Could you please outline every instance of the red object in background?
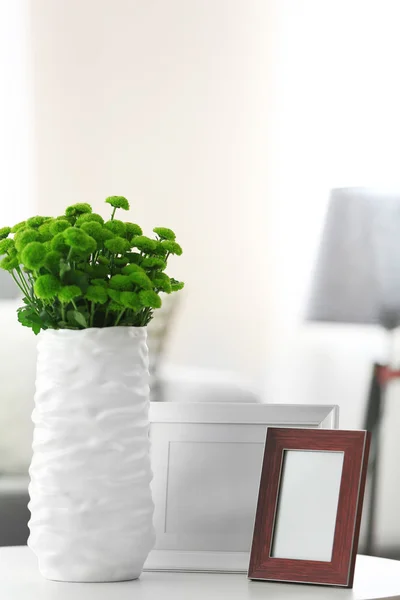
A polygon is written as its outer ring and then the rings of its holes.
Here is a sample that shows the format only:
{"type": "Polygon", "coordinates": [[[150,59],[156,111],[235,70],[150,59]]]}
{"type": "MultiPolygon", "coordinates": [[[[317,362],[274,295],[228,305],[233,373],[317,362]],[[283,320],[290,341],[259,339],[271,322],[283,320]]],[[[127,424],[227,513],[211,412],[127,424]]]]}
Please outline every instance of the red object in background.
{"type": "Polygon", "coordinates": [[[353,584],[355,562],[358,545],[358,541],[371,435],[365,431],[352,431],[268,428],[261,477],[248,577],[254,579],[274,581],[333,585],[351,588],[353,584]],[[278,504],[282,465],[285,450],[296,450],[338,452],[343,452],[344,456],[331,561],[299,560],[280,558],[271,556],[275,521],[278,510],[278,504]]]}
{"type": "Polygon", "coordinates": [[[386,385],[390,380],[400,378],[400,370],[395,370],[390,367],[386,365],[376,365],[376,375],[380,385],[386,385]]]}

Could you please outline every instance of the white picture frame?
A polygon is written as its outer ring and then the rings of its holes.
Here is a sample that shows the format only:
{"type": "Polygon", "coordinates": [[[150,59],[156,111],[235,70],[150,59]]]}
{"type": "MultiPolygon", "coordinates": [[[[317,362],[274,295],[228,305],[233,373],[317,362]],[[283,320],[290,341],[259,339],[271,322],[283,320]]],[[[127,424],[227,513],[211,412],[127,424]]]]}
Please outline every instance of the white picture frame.
{"type": "Polygon", "coordinates": [[[145,564],[145,570],[228,572],[247,572],[267,426],[337,429],[338,425],[338,406],[231,403],[150,403],[150,433],[153,476],[152,489],[155,506],[154,521],[157,541],[145,564]]]}

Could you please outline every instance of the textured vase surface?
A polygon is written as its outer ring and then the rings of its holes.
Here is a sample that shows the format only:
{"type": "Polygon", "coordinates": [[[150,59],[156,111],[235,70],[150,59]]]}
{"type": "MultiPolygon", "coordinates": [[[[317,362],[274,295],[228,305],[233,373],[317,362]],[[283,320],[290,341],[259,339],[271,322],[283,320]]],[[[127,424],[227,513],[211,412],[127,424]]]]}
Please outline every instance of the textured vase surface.
{"type": "Polygon", "coordinates": [[[114,327],[101,329],[95,328],[83,330],[47,330],[39,334],[35,406],[32,417],[34,424],[33,455],[30,471],[30,535],[28,544],[38,557],[40,571],[45,578],[61,581],[82,582],[117,581],[135,579],[140,575],[146,558],[156,541],[152,521],[154,507],[150,487],[151,476],[148,430],[149,389],[148,354],[145,328],[114,327]]]}

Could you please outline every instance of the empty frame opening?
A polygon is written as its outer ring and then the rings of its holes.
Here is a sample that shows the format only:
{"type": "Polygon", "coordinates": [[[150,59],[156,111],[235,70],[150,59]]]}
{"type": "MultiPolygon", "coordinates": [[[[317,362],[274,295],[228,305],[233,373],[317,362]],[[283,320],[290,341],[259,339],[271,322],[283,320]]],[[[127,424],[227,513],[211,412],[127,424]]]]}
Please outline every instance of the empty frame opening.
{"type": "Polygon", "coordinates": [[[288,559],[309,560],[331,562],[338,504],[344,456],[344,452],[285,450],[283,455],[283,459],[271,550],[271,557],[288,559]]]}

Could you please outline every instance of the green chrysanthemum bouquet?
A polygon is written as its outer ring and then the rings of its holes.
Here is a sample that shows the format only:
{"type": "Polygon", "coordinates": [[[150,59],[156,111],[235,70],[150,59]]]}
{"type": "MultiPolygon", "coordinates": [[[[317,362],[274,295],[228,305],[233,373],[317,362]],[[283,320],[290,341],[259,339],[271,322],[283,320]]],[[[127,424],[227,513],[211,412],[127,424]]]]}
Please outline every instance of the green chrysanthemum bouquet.
{"type": "Polygon", "coordinates": [[[23,294],[24,306],[18,309],[18,318],[22,325],[31,327],[36,335],[42,329],[83,329],[91,327],[133,326],[146,326],[152,318],[154,310],[161,307],[160,292],[171,293],[181,290],[184,284],[168,276],[165,272],[169,255],[182,255],[182,250],[173,231],[162,227],[154,227],[155,239],[144,236],[140,225],[115,219],[116,209],[130,210],[126,197],[113,196],[105,199],[112,207],[111,219],[105,222],[101,216],[93,212],[90,204],[80,203],[68,207],[64,215],[56,218],[35,216],[14,226],[0,229],[0,267],[9,272],[23,294]]]}

